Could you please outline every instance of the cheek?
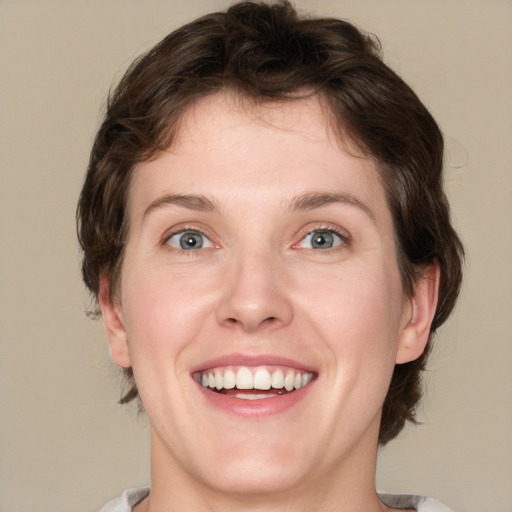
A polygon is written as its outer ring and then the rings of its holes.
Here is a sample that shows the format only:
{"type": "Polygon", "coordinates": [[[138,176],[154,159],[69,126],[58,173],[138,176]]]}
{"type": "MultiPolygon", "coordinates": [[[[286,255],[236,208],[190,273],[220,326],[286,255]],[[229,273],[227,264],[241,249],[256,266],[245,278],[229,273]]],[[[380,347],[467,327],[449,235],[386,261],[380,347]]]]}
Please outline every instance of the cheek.
{"type": "Polygon", "coordinates": [[[330,272],[325,275],[315,275],[310,272],[306,279],[302,278],[296,285],[297,289],[295,295],[300,306],[312,320],[317,319],[318,327],[328,329],[341,340],[361,334],[360,342],[364,345],[372,339],[379,338],[383,340],[398,333],[402,316],[403,296],[398,272],[368,265],[350,269],[348,265],[337,272],[330,272]]]}
{"type": "MultiPolygon", "coordinates": [[[[125,313],[127,335],[133,351],[141,351],[146,348],[151,348],[151,354],[156,354],[162,351],[176,351],[184,344],[196,337],[204,324],[211,307],[213,283],[197,273],[186,272],[170,272],[158,267],[153,268],[147,266],[140,271],[133,271],[127,274],[122,286],[123,296],[123,309],[125,313]]],[[[144,350],[147,358],[150,351],[144,350]]]]}
{"type": "Polygon", "coordinates": [[[359,389],[375,389],[379,396],[379,389],[387,388],[394,364],[402,320],[402,288],[398,273],[386,272],[379,267],[365,266],[358,269],[352,268],[326,278],[316,277],[317,286],[308,288],[309,293],[297,293],[297,303],[307,324],[306,329],[313,331],[312,336],[322,338],[328,359],[334,362],[332,369],[338,390],[359,389]]]}

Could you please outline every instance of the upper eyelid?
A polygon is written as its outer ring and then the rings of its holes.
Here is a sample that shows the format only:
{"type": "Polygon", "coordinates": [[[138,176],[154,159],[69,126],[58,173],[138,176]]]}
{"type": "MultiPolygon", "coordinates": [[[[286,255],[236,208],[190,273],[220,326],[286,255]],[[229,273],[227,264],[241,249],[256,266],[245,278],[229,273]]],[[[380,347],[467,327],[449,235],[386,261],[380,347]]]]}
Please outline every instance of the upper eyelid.
{"type": "Polygon", "coordinates": [[[184,223],[170,228],[165,231],[162,236],[162,242],[165,243],[173,236],[183,233],[188,232],[196,232],[204,236],[210,240],[212,239],[212,235],[208,233],[208,230],[198,226],[186,223],[184,223]]]}
{"type": "Polygon", "coordinates": [[[301,238],[297,244],[294,245],[298,246],[306,240],[306,238],[311,236],[316,233],[328,233],[335,236],[336,237],[341,241],[340,245],[346,245],[350,242],[349,238],[338,231],[332,229],[326,230],[328,229],[316,229],[318,230],[313,230],[306,233],[306,235],[301,238]]]}
{"type": "Polygon", "coordinates": [[[186,233],[197,233],[209,239],[210,239],[210,236],[209,236],[201,230],[195,229],[180,229],[176,231],[172,231],[164,236],[164,237],[167,241],[169,238],[175,237],[174,236],[186,233]]]}
{"type": "Polygon", "coordinates": [[[349,242],[352,238],[351,234],[345,229],[338,226],[327,223],[318,223],[318,225],[309,226],[300,232],[299,236],[301,241],[308,235],[315,232],[320,232],[324,231],[333,233],[339,236],[345,241],[349,242]]]}

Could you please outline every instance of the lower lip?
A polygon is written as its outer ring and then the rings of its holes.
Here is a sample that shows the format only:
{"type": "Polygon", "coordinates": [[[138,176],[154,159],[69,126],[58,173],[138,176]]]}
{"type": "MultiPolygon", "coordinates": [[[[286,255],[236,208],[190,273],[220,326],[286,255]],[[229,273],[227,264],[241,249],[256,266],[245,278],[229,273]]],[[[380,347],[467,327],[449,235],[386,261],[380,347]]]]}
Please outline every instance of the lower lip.
{"type": "Polygon", "coordinates": [[[198,384],[199,389],[208,402],[214,407],[234,416],[252,419],[266,417],[276,415],[282,413],[295,406],[305,398],[309,392],[310,388],[314,385],[314,381],[306,386],[297,390],[281,395],[255,400],[246,400],[221,394],[210,390],[198,384]]]}

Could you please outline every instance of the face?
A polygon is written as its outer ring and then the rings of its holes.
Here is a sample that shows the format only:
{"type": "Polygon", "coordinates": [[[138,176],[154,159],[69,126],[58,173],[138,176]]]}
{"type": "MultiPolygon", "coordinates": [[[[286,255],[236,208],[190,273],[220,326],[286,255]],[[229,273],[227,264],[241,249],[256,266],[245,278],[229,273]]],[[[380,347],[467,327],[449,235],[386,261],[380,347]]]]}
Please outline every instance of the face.
{"type": "Polygon", "coordinates": [[[108,302],[108,280],[102,279],[101,302],[113,359],[121,366],[132,366],[144,406],[150,420],[153,464],[175,479],[232,492],[279,492],[334,480],[356,467],[373,475],[381,408],[395,363],[418,357],[422,347],[417,335],[414,300],[405,298],[396,259],[392,220],[374,162],[343,148],[329,128],[324,106],[318,98],[258,106],[223,93],[198,101],[184,117],[178,137],[169,150],[135,168],[128,204],[129,231],[117,300],[108,302]]]}

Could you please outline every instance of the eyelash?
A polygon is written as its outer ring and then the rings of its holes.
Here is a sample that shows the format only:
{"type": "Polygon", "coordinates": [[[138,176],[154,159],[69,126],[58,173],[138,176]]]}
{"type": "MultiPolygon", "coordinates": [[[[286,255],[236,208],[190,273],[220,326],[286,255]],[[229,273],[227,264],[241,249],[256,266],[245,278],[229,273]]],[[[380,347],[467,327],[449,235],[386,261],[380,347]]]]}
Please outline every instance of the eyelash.
{"type": "Polygon", "coordinates": [[[300,244],[305,240],[307,236],[311,235],[316,232],[325,233],[330,233],[336,235],[341,241],[340,246],[335,246],[331,248],[323,249],[319,249],[314,252],[330,252],[347,246],[351,244],[351,237],[347,233],[343,231],[339,228],[335,226],[327,226],[324,224],[320,224],[318,225],[307,229],[307,231],[293,247],[297,249],[301,249],[300,244]]]}
{"type": "MultiPolygon", "coordinates": [[[[299,245],[310,235],[317,232],[331,233],[338,237],[342,242],[338,245],[324,249],[319,248],[314,252],[331,252],[347,246],[351,244],[351,237],[346,232],[342,232],[337,226],[327,226],[324,224],[320,224],[308,229],[306,233],[301,236],[299,242],[293,244],[292,248],[297,249],[305,249],[314,250],[314,248],[303,248],[299,245]]],[[[205,231],[192,226],[184,226],[166,234],[163,238],[162,245],[167,246],[170,250],[179,252],[188,256],[192,256],[203,251],[212,248],[210,247],[203,247],[196,249],[186,249],[170,246],[169,242],[172,237],[189,232],[197,233],[206,238],[213,247],[215,246],[210,237],[203,232],[205,231]]]]}
{"type": "Polygon", "coordinates": [[[162,245],[175,252],[189,256],[193,256],[197,254],[202,252],[204,250],[209,249],[212,247],[201,248],[192,250],[190,249],[184,249],[176,247],[171,246],[169,242],[171,238],[177,235],[181,235],[188,232],[195,233],[201,235],[210,242],[213,247],[216,245],[212,242],[210,237],[204,233],[204,231],[196,227],[188,226],[182,226],[177,229],[165,234],[162,241],[162,245]]]}

